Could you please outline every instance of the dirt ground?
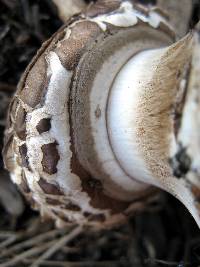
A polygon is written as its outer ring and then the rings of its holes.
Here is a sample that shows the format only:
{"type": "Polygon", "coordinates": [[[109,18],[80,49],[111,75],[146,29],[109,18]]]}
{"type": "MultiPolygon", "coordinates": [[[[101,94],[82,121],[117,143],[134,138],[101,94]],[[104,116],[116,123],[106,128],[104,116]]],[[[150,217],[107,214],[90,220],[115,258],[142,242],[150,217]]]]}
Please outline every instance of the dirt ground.
{"type": "MultiPolygon", "coordinates": [[[[157,199],[143,211],[130,218],[129,223],[115,229],[97,232],[87,229],[72,240],[62,239],[70,235],[73,231],[72,227],[65,229],[54,229],[53,223],[41,222],[38,213],[31,210],[20,195],[9,181],[8,173],[4,171],[2,157],[0,157],[0,267],[13,266],[41,266],[96,267],[100,266],[105,267],[163,267],[167,266],[184,267],[195,267],[200,266],[200,232],[191,216],[177,200],[168,194],[161,192],[157,199]],[[51,256],[45,255],[37,265],[32,264],[48,251],[50,247],[55,249],[51,256]]],[[[21,75],[33,56],[44,40],[48,39],[62,24],[58,17],[56,8],[50,0],[0,0],[0,150],[2,150],[3,136],[7,106],[21,75]]],[[[198,20],[200,12],[200,3],[196,0],[191,25],[198,20]]]]}

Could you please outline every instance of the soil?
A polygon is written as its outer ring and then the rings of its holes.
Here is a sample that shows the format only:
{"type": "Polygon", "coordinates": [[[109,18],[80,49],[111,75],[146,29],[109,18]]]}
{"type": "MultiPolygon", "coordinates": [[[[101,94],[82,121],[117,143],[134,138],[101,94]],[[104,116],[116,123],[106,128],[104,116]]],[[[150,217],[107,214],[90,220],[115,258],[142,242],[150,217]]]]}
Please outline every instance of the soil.
{"type": "MultiPolygon", "coordinates": [[[[0,267],[13,266],[19,267],[28,266],[73,266],[132,267],[158,267],[162,266],[189,267],[195,267],[200,266],[200,232],[192,217],[179,201],[165,193],[161,192],[158,198],[143,211],[134,215],[126,225],[110,230],[93,231],[87,228],[65,245],[60,245],[50,257],[46,257],[37,265],[32,264],[48,249],[57,246],[62,238],[72,231],[71,228],[59,230],[54,229],[53,223],[41,222],[38,213],[31,210],[10,182],[8,173],[4,171],[2,157],[0,157],[0,186],[2,190],[8,190],[8,194],[11,194],[11,202],[4,203],[0,198],[0,267]],[[5,180],[7,184],[4,189],[5,180]]],[[[7,106],[21,75],[33,56],[44,40],[48,39],[62,24],[58,17],[56,8],[50,0],[0,0],[0,150],[2,149],[3,137],[7,106]]],[[[194,1],[194,12],[191,25],[198,21],[200,12],[200,1],[194,1]]]]}

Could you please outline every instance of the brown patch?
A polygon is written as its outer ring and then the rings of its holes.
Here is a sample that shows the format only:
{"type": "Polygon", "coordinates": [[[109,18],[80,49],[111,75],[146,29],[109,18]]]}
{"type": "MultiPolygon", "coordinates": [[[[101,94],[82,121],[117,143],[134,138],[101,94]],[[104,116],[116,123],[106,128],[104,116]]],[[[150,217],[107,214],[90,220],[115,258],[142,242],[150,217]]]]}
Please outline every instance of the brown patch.
{"type": "Polygon", "coordinates": [[[31,71],[27,75],[25,83],[20,93],[20,98],[26,103],[33,108],[40,103],[43,92],[45,88],[45,84],[47,84],[47,66],[45,58],[45,57],[44,53],[36,62],[32,67],[31,71]]]}
{"type": "Polygon", "coordinates": [[[40,120],[36,127],[36,128],[39,133],[40,134],[44,132],[46,132],[50,130],[51,126],[51,119],[47,118],[44,118],[40,120]]]}
{"type": "Polygon", "coordinates": [[[13,133],[8,134],[10,135],[7,134],[5,135],[4,140],[4,145],[2,153],[3,155],[4,164],[7,170],[12,171],[14,170],[15,166],[15,165],[13,157],[13,146],[12,148],[13,142],[13,133]]]}
{"type": "Polygon", "coordinates": [[[122,1],[116,0],[100,0],[96,3],[94,4],[89,7],[86,12],[86,16],[93,17],[115,11],[117,9],[120,7],[120,2],[122,1]]]}
{"type": "Polygon", "coordinates": [[[63,195],[63,193],[59,187],[59,186],[54,184],[48,183],[45,179],[41,178],[40,179],[38,182],[38,183],[41,188],[46,194],[59,195],[63,195]]]}
{"type": "Polygon", "coordinates": [[[55,143],[51,143],[43,145],[41,148],[43,155],[42,163],[43,169],[43,171],[49,174],[55,174],[57,171],[57,164],[60,158],[57,148],[57,142],[53,142],[55,143]]]}
{"type": "Polygon", "coordinates": [[[24,144],[19,147],[19,152],[21,156],[21,163],[22,167],[30,168],[29,167],[29,162],[27,154],[27,148],[26,144],[24,144]]]}
{"type": "Polygon", "coordinates": [[[46,58],[45,58],[48,53],[48,52],[53,51],[59,41],[63,38],[65,34],[64,29],[65,28],[79,18],[76,17],[72,17],[74,18],[69,19],[68,23],[59,29],[50,39],[43,43],[42,47],[39,50],[27,68],[18,84],[18,88],[17,93],[22,100],[31,107],[33,108],[37,105],[41,103],[41,100],[44,95],[46,91],[46,87],[48,83],[47,70],[46,58]]]}
{"type": "Polygon", "coordinates": [[[23,170],[22,173],[22,180],[20,185],[20,189],[21,188],[23,192],[27,194],[31,192],[31,191],[28,184],[26,176],[23,170]]]}
{"type": "Polygon", "coordinates": [[[91,206],[95,208],[104,210],[105,209],[110,209],[113,214],[124,211],[129,205],[130,204],[129,202],[125,202],[118,200],[112,198],[104,194],[102,182],[98,180],[91,177],[82,167],[73,153],[72,156],[71,166],[72,172],[78,175],[81,180],[82,184],[82,191],[86,192],[89,196],[91,200],[90,202],[91,206]]]}
{"type": "Polygon", "coordinates": [[[71,33],[69,38],[62,41],[60,41],[59,45],[55,50],[56,53],[59,57],[61,61],[63,66],[68,70],[70,70],[74,69],[77,65],[81,57],[85,52],[88,48],[89,45],[91,45],[92,41],[95,40],[100,33],[101,31],[99,27],[98,27],[96,23],[87,21],[83,21],[78,23],[71,29],[71,33]]]}
{"type": "Polygon", "coordinates": [[[58,40],[58,39],[63,37],[64,33],[63,32],[59,32],[55,34],[57,35],[53,35],[52,38],[45,42],[44,42],[42,46],[38,52],[29,65],[21,79],[18,85],[18,93],[21,99],[27,104],[33,108],[41,102],[41,98],[42,98],[46,90],[46,88],[48,84],[49,77],[47,77],[47,67],[46,58],[45,58],[49,50],[53,49],[53,48],[58,40]],[[46,50],[46,53],[43,52],[46,50]]]}
{"type": "Polygon", "coordinates": [[[101,117],[101,110],[99,106],[98,105],[95,111],[95,115],[97,119],[101,117]]]}
{"type": "Polygon", "coordinates": [[[113,214],[120,212],[121,212],[126,209],[129,205],[129,202],[126,202],[114,199],[104,194],[103,187],[103,185],[97,180],[90,177],[87,179],[81,179],[82,181],[82,185],[83,191],[87,192],[91,199],[90,203],[94,208],[103,209],[110,209],[113,214]],[[94,183],[94,181],[98,181],[98,183],[94,183]]]}
{"type": "Polygon", "coordinates": [[[64,204],[63,208],[71,211],[75,211],[76,212],[81,210],[81,208],[77,205],[73,203],[68,201],[68,203],[64,204]]]}
{"type": "Polygon", "coordinates": [[[62,204],[59,200],[50,198],[47,197],[46,200],[47,203],[51,205],[57,205],[55,206],[59,205],[63,205],[62,204]]]}
{"type": "MultiPolygon", "coordinates": [[[[16,117],[14,123],[14,129],[17,135],[21,140],[25,140],[26,138],[26,117],[27,113],[26,112],[20,104],[19,104],[18,108],[16,112],[16,117]]],[[[12,109],[12,114],[14,115],[13,111],[12,109]]]]}

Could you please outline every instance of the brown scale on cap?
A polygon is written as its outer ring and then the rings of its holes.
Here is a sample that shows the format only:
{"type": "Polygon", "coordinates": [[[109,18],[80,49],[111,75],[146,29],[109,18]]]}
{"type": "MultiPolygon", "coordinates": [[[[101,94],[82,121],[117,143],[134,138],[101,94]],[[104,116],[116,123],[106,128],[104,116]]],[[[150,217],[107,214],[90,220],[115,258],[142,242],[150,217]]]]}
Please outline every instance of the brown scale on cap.
{"type": "Polygon", "coordinates": [[[19,104],[16,114],[15,122],[14,125],[14,129],[17,135],[21,140],[25,140],[26,138],[26,121],[25,121],[27,113],[26,112],[23,107],[19,104]]]}
{"type": "MultiPolygon", "coordinates": [[[[73,139],[73,135],[72,134],[71,145],[72,154],[71,163],[71,171],[79,177],[80,177],[82,185],[82,191],[86,192],[90,197],[90,203],[92,207],[104,210],[104,209],[108,209],[112,211],[112,213],[116,213],[122,211],[128,207],[129,203],[121,201],[119,201],[108,196],[104,194],[103,186],[100,180],[97,180],[91,177],[91,176],[80,164],[78,159],[77,159],[74,147],[73,139]]],[[[71,135],[73,132],[72,127],[71,129],[71,135]]]]}
{"type": "Polygon", "coordinates": [[[102,214],[94,214],[96,215],[86,212],[83,213],[83,214],[88,221],[91,222],[97,221],[98,222],[102,222],[102,223],[106,221],[106,219],[104,215],[102,214]]]}
{"type": "Polygon", "coordinates": [[[77,205],[69,201],[66,201],[66,203],[60,206],[63,207],[61,208],[68,210],[76,212],[81,211],[81,208],[77,205]]]}
{"type": "Polygon", "coordinates": [[[59,206],[63,204],[57,199],[53,199],[53,198],[46,197],[46,202],[51,205],[55,205],[55,206],[59,205],[59,206]]]}
{"type": "Polygon", "coordinates": [[[43,171],[49,174],[55,174],[57,171],[57,164],[60,158],[57,147],[57,142],[53,142],[55,143],[51,143],[43,145],[42,145],[41,149],[43,154],[42,164],[43,168],[43,171]]]}
{"type": "Polygon", "coordinates": [[[51,119],[49,118],[44,118],[40,120],[36,127],[36,128],[39,133],[40,134],[41,134],[50,130],[51,126],[51,119]]]}
{"type": "Polygon", "coordinates": [[[42,178],[40,178],[40,181],[39,179],[38,183],[41,188],[46,194],[59,195],[63,195],[63,193],[59,187],[58,185],[53,184],[49,183],[42,178]]]}
{"type": "Polygon", "coordinates": [[[19,147],[19,152],[21,156],[21,163],[22,167],[30,168],[29,167],[29,162],[27,152],[27,148],[26,144],[24,144],[19,147]]]}
{"type": "Polygon", "coordinates": [[[71,29],[70,37],[61,41],[55,50],[56,53],[59,57],[64,67],[68,70],[73,70],[77,65],[81,57],[88,48],[88,47],[97,37],[100,33],[100,30],[96,23],[88,21],[83,21],[81,22],[76,24],[76,26],[71,29]]]}
{"type": "Polygon", "coordinates": [[[43,94],[45,83],[47,86],[48,78],[46,75],[46,65],[45,54],[38,59],[38,60],[33,66],[31,72],[29,72],[26,78],[25,84],[22,88],[20,93],[20,97],[24,103],[28,104],[29,106],[33,108],[40,103],[43,94]],[[33,91],[29,89],[31,88],[35,88],[35,90],[33,91]]]}
{"type": "Polygon", "coordinates": [[[46,57],[47,54],[56,47],[60,40],[64,39],[65,33],[63,30],[66,26],[71,24],[78,18],[74,17],[69,20],[66,25],[65,25],[58,30],[50,39],[43,43],[42,47],[40,48],[35,57],[34,57],[21,78],[17,88],[18,88],[17,91],[20,96],[20,99],[26,104],[33,108],[37,105],[41,103],[41,99],[44,95],[45,90],[47,85],[48,85],[49,79],[47,76],[46,69],[47,68],[46,57]],[[34,91],[29,89],[34,88],[34,91]]]}

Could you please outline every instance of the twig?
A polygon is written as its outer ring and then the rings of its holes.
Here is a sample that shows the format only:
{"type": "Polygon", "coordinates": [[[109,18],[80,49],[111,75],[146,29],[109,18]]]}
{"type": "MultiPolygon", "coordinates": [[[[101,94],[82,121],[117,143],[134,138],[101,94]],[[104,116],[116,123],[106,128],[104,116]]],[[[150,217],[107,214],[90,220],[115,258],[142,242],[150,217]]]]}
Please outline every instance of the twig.
{"type": "Polygon", "coordinates": [[[8,246],[14,242],[16,241],[17,237],[18,236],[11,236],[5,240],[4,241],[0,243],[0,249],[2,249],[8,246]]]}
{"type": "Polygon", "coordinates": [[[37,267],[45,260],[49,258],[58,250],[64,245],[76,237],[82,232],[83,228],[82,226],[77,226],[76,228],[72,230],[69,234],[61,238],[60,239],[59,241],[54,244],[54,246],[50,247],[46,252],[33,263],[30,267],[37,267]]]}
{"type": "Polygon", "coordinates": [[[22,232],[17,233],[7,232],[3,233],[5,232],[0,232],[0,238],[9,237],[6,240],[1,242],[0,245],[1,250],[0,251],[0,256],[2,256],[2,252],[4,251],[3,249],[10,245],[18,240],[23,239],[21,238],[26,237],[26,236],[27,235],[22,232]]]}
{"type": "MultiPolygon", "coordinates": [[[[122,262],[116,261],[98,261],[100,262],[92,261],[78,261],[74,262],[70,261],[55,261],[45,260],[40,263],[46,266],[53,267],[91,267],[89,266],[94,267],[92,266],[99,267],[115,267],[119,266],[117,264],[121,265],[119,264],[122,262]]],[[[34,260],[26,259],[23,262],[28,264],[33,263],[34,260]]]]}
{"type": "Polygon", "coordinates": [[[56,229],[54,230],[49,231],[45,233],[43,233],[38,235],[15,245],[1,252],[0,253],[1,256],[7,256],[11,254],[20,250],[20,249],[24,249],[28,247],[33,246],[38,243],[43,241],[43,242],[48,239],[54,238],[57,235],[61,233],[65,233],[67,229],[56,229]]]}
{"type": "Polygon", "coordinates": [[[0,267],[7,267],[16,266],[17,263],[22,261],[26,258],[31,256],[36,255],[40,253],[45,250],[51,246],[58,241],[56,240],[58,239],[56,239],[52,241],[30,249],[18,255],[12,259],[4,263],[0,264],[0,267]]]}
{"type": "Polygon", "coordinates": [[[16,232],[6,231],[0,231],[0,238],[4,237],[2,238],[6,237],[10,237],[16,235],[16,232]]]}
{"type": "MultiPolygon", "coordinates": [[[[145,264],[154,263],[160,264],[168,266],[178,266],[179,262],[172,261],[168,261],[156,259],[153,259],[149,258],[151,259],[147,259],[143,262],[145,262],[145,264]]],[[[187,266],[191,264],[191,263],[186,262],[185,261],[183,266],[187,266]]]]}

